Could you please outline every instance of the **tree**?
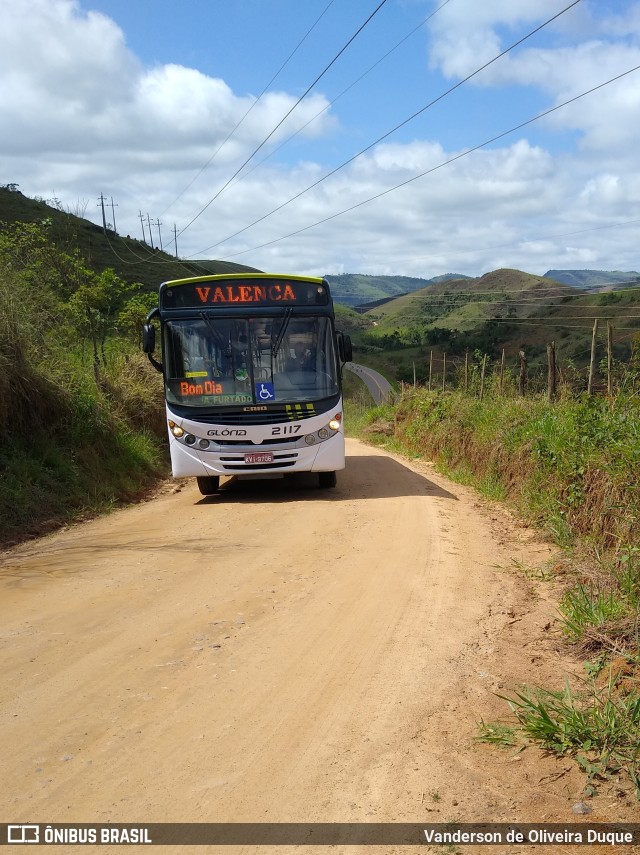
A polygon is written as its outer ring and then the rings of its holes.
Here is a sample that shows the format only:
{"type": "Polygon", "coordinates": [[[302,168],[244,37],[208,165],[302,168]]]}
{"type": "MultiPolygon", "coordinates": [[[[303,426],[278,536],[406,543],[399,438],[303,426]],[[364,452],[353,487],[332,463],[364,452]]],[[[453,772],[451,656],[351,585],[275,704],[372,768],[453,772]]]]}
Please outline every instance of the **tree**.
{"type": "MultiPolygon", "coordinates": [[[[129,298],[119,313],[116,322],[116,327],[119,333],[125,336],[134,343],[139,343],[143,324],[147,315],[152,308],[157,305],[158,299],[156,294],[152,293],[142,293],[129,298]]],[[[142,288],[141,284],[133,287],[137,287],[142,288]]]]}
{"type": "Polygon", "coordinates": [[[106,365],[105,341],[108,335],[116,330],[116,320],[124,305],[127,296],[138,286],[129,284],[120,279],[111,267],[98,274],[88,272],[86,280],[72,295],[67,304],[69,316],[80,336],[91,341],[93,352],[93,364],[96,381],[100,382],[100,367],[106,365]]]}

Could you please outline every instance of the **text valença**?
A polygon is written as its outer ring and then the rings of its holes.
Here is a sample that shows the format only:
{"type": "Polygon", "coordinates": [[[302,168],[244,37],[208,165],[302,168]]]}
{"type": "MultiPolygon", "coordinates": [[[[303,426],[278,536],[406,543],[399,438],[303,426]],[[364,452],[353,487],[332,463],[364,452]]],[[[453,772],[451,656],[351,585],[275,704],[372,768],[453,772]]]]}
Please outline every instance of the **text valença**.
{"type": "Polygon", "coordinates": [[[239,303],[264,302],[268,301],[275,302],[290,302],[296,300],[295,292],[289,284],[274,284],[270,285],[231,285],[211,287],[196,286],[196,291],[201,303],[239,303]]]}

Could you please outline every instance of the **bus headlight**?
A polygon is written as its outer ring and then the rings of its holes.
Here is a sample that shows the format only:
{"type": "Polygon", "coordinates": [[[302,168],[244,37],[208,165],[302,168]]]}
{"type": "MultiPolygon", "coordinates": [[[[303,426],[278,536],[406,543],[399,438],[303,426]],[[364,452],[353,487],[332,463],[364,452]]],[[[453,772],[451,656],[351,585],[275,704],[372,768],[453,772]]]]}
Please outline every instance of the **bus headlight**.
{"type": "Polygon", "coordinates": [[[182,437],[185,433],[184,429],[172,421],[168,422],[171,433],[176,437],[182,437]]]}
{"type": "Polygon", "coordinates": [[[196,441],[196,437],[190,434],[187,434],[184,439],[185,444],[190,445],[194,445],[196,441]]]}
{"type": "Polygon", "coordinates": [[[305,436],[305,443],[308,445],[313,445],[316,441],[316,436],[313,434],[309,434],[305,436]]]}
{"type": "Polygon", "coordinates": [[[322,439],[326,439],[329,435],[329,431],[325,428],[321,428],[318,432],[318,437],[322,439]]]}
{"type": "Polygon", "coordinates": [[[199,440],[198,444],[200,448],[204,450],[208,448],[210,444],[209,440],[204,438],[199,440]]]}
{"type": "Polygon", "coordinates": [[[341,421],[341,414],[337,414],[329,423],[329,427],[333,430],[336,431],[340,429],[341,421]]]}

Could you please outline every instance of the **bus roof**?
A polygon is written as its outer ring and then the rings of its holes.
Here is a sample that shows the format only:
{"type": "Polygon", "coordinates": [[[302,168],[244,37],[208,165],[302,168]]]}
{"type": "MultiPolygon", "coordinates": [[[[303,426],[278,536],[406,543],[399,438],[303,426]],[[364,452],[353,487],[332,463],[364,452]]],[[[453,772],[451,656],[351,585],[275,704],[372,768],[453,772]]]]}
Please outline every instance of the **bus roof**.
{"type": "Polygon", "coordinates": [[[303,281],[320,284],[325,280],[321,277],[317,277],[271,273],[257,272],[255,273],[213,274],[205,274],[195,277],[189,277],[163,282],[160,287],[167,287],[204,281],[236,280],[257,279],[269,279],[303,281]]]}

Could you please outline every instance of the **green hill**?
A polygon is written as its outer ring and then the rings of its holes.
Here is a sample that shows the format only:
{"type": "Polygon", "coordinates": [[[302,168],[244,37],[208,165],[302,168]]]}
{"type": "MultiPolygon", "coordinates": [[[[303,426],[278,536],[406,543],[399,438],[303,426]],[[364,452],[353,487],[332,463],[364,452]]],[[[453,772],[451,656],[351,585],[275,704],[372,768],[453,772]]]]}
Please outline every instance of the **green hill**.
{"type": "Polygon", "coordinates": [[[537,311],[542,303],[550,305],[560,297],[576,294],[575,290],[539,276],[535,276],[518,270],[501,269],[474,279],[453,280],[434,284],[386,303],[366,314],[376,321],[381,332],[414,325],[439,327],[459,331],[468,331],[493,318],[523,318],[537,311]]]}
{"type": "Polygon", "coordinates": [[[520,349],[524,349],[532,367],[542,367],[545,361],[547,344],[554,340],[560,365],[582,368],[588,363],[594,319],[600,319],[598,360],[602,357],[606,342],[606,325],[609,320],[613,328],[613,357],[627,362],[630,357],[632,341],[640,332],[640,287],[589,294],[580,289],[517,270],[499,269],[476,279],[456,280],[429,286],[386,302],[362,315],[371,325],[352,332],[356,349],[356,358],[400,379],[411,380],[413,364],[420,366],[419,377],[423,374],[431,354],[440,361],[444,351],[452,358],[463,358],[465,353],[479,351],[497,359],[503,347],[508,360],[517,362],[520,349]]]}
{"type": "Polygon", "coordinates": [[[51,206],[42,201],[26,197],[19,191],[0,187],[0,230],[3,223],[10,224],[18,222],[33,223],[50,222],[50,238],[59,248],[68,251],[77,249],[86,260],[90,268],[99,272],[111,267],[125,282],[140,282],[150,291],[156,291],[162,281],[211,272],[215,273],[255,271],[255,268],[228,262],[213,261],[184,262],[158,249],[153,249],[142,241],[127,236],[121,237],[111,230],[104,231],[102,227],[80,217],[51,206]]]}
{"type": "Polygon", "coordinates": [[[467,278],[457,274],[446,274],[429,279],[404,276],[378,276],[362,274],[326,274],[325,276],[331,287],[335,300],[345,305],[352,306],[363,306],[419,290],[429,285],[453,279],[467,278]]]}

